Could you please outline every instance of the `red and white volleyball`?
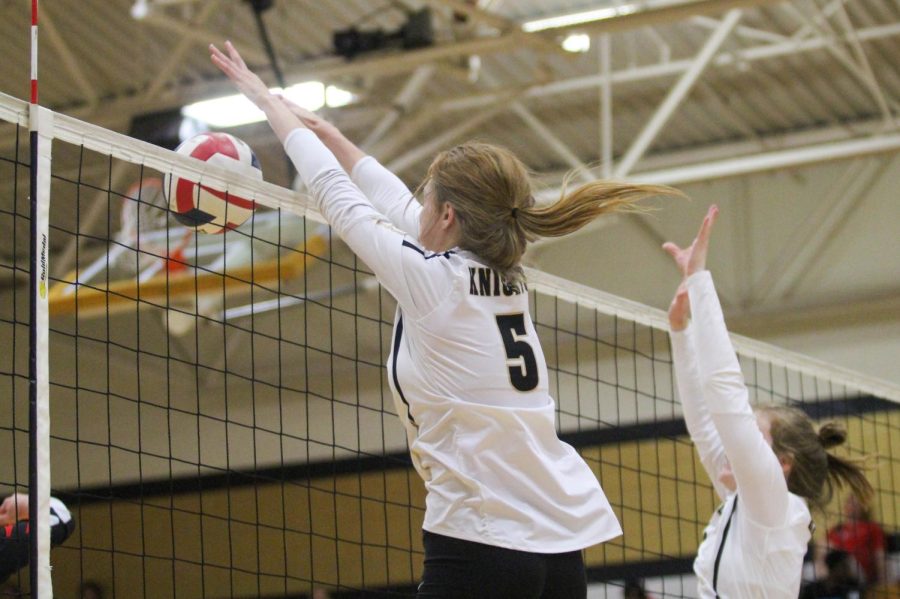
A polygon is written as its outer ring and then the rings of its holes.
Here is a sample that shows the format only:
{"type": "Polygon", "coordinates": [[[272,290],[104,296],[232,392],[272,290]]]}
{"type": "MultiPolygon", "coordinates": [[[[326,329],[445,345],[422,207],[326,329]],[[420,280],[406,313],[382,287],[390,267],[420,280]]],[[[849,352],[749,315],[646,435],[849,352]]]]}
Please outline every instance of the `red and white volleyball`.
{"type": "MultiPolygon", "coordinates": [[[[163,187],[170,209],[177,220],[184,225],[206,233],[219,233],[239,227],[251,216],[256,206],[255,202],[181,177],[166,174],[163,187]]],[[[262,173],[257,159],[251,148],[243,141],[227,133],[215,132],[199,134],[183,142],[175,149],[178,153],[189,156],[260,181],[262,180],[262,173]]]]}

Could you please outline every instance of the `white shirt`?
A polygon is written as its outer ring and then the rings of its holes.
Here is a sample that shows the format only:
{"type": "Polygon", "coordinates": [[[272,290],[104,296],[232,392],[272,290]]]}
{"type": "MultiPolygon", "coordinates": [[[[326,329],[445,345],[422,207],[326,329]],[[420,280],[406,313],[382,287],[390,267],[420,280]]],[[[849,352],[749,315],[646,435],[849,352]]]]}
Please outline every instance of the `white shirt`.
{"type": "Polygon", "coordinates": [[[620,535],[622,530],[593,472],[572,447],[560,441],[556,433],[554,402],[548,391],[548,376],[543,353],[528,311],[528,294],[524,284],[502,285],[498,274],[469,252],[455,250],[434,254],[423,249],[416,239],[421,208],[401,181],[368,156],[353,168],[354,183],[312,132],[298,128],[285,139],[285,148],[328,222],[399,303],[387,373],[398,413],[407,432],[413,464],[425,482],[427,493],[424,529],[438,534],[522,551],[552,553],[578,550],[620,535]]]}
{"type": "Polygon", "coordinates": [[[686,330],[670,333],[677,383],[688,430],[708,474],[724,503],[713,515],[706,529],[694,565],[700,597],[745,598],[797,598],[799,591],[803,558],[809,541],[811,516],[805,500],[789,491],[780,463],[759,428],[748,401],[748,394],[736,355],[731,344],[710,273],[702,270],[687,279],[693,321],[686,330]],[[717,478],[727,458],[737,482],[737,493],[730,493],[717,478]]]}

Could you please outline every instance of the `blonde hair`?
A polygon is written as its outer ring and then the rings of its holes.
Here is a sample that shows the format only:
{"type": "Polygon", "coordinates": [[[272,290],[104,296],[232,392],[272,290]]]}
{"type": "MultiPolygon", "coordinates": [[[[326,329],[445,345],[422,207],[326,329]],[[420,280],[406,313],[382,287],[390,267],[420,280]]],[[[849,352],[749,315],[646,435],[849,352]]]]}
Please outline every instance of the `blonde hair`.
{"type": "Polygon", "coordinates": [[[524,164],[509,150],[487,143],[469,142],[440,153],[429,167],[426,180],[439,203],[448,202],[453,206],[460,224],[461,238],[458,246],[472,252],[501,273],[505,280],[516,281],[522,278],[521,259],[528,243],[542,237],[558,237],[574,232],[601,215],[616,212],[635,210],[634,204],[638,201],[656,195],[684,195],[668,186],[643,185],[605,181],[586,183],[567,194],[565,184],[560,198],[548,206],[535,206],[529,173],[524,164]]]}
{"type": "Polygon", "coordinates": [[[792,465],[787,481],[790,492],[808,499],[812,505],[822,509],[830,500],[836,487],[848,486],[854,494],[865,504],[871,500],[874,490],[864,473],[865,458],[843,458],[826,451],[844,443],[846,439],[846,428],[833,421],[825,422],[816,429],[809,417],[799,409],[783,406],[765,406],[757,409],[769,416],[771,425],[772,449],[779,458],[787,458],[792,465]]]}

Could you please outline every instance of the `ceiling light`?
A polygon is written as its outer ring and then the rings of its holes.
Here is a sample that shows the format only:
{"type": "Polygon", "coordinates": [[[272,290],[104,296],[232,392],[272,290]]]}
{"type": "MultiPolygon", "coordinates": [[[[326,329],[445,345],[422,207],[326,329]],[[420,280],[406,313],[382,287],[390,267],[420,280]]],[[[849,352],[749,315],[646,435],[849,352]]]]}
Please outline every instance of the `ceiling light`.
{"type": "MultiPolygon", "coordinates": [[[[182,107],[182,115],[207,124],[212,127],[225,128],[258,122],[265,120],[265,114],[260,110],[242,94],[232,95],[198,102],[182,107]]],[[[309,81],[293,85],[283,90],[279,88],[270,88],[271,92],[280,94],[306,109],[315,111],[325,106],[343,106],[355,100],[354,94],[335,86],[326,86],[320,81],[309,81]]]]}
{"type": "Polygon", "coordinates": [[[284,90],[283,95],[288,99],[308,110],[315,111],[321,109],[325,104],[325,88],[324,84],[318,81],[307,81],[290,86],[284,90]]]}
{"type": "Polygon", "coordinates": [[[618,6],[608,7],[575,13],[543,18],[524,22],[521,29],[526,32],[532,32],[560,28],[564,27],[609,19],[618,16],[629,14],[636,12],[637,8],[634,4],[626,4],[618,6]]]}
{"type": "Polygon", "coordinates": [[[148,15],[149,11],[149,6],[147,0],[136,0],[132,7],[130,11],[132,18],[139,20],[144,19],[148,15]]]}
{"type": "Polygon", "coordinates": [[[224,128],[237,126],[265,120],[265,114],[260,110],[249,100],[241,94],[197,102],[183,107],[182,115],[207,124],[213,127],[224,128]]]}
{"type": "Polygon", "coordinates": [[[349,91],[333,85],[328,85],[325,89],[325,104],[329,107],[338,107],[348,105],[356,100],[356,95],[349,91]]]}
{"type": "Polygon", "coordinates": [[[591,46],[591,40],[588,34],[581,33],[579,34],[573,34],[569,35],[563,40],[561,45],[564,50],[574,53],[583,53],[588,51],[591,46]]]}

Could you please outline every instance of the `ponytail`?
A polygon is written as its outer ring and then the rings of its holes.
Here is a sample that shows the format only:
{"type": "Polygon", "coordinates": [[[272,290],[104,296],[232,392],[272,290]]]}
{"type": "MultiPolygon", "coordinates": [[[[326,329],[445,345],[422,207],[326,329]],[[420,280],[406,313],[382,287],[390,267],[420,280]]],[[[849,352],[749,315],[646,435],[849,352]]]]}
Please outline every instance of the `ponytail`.
{"type": "Polygon", "coordinates": [[[450,202],[456,212],[461,231],[459,247],[472,252],[494,269],[498,270],[506,282],[517,282],[524,277],[520,262],[528,243],[542,237],[557,237],[576,231],[601,215],[624,211],[636,211],[635,203],[652,195],[684,195],[671,187],[598,181],[585,184],[568,194],[564,190],[560,199],[548,206],[535,206],[529,174],[524,164],[510,150],[486,143],[469,142],[440,153],[430,165],[426,179],[439,203],[450,202]]]}
{"type": "Polygon", "coordinates": [[[837,423],[832,421],[828,421],[819,426],[817,434],[820,443],[826,451],[827,450],[842,444],[846,441],[847,434],[845,428],[837,423]]]}
{"type": "MultiPolygon", "coordinates": [[[[827,497],[823,498],[822,503],[827,503],[833,494],[834,487],[840,488],[847,486],[863,505],[868,505],[875,491],[865,475],[865,458],[843,458],[826,451],[828,477],[826,484],[827,497]]],[[[818,437],[824,451],[845,443],[846,438],[846,430],[840,425],[832,421],[820,425],[818,432],[818,437]]]]}
{"type": "Polygon", "coordinates": [[[758,409],[770,416],[773,451],[780,457],[787,457],[791,463],[791,469],[787,480],[789,491],[805,498],[814,506],[822,508],[830,501],[836,488],[848,487],[864,503],[868,503],[875,491],[865,475],[865,458],[840,457],[828,451],[844,443],[847,437],[846,428],[833,421],[822,423],[817,429],[805,413],[795,408],[780,406],[766,406],[758,409]]]}
{"type": "Polygon", "coordinates": [[[518,210],[517,221],[530,240],[545,237],[556,237],[563,236],[578,230],[600,216],[616,212],[641,212],[636,203],[649,197],[660,195],[683,196],[682,192],[667,186],[634,184],[599,180],[582,185],[569,194],[563,193],[557,201],[549,205],[522,209],[518,210]]]}

